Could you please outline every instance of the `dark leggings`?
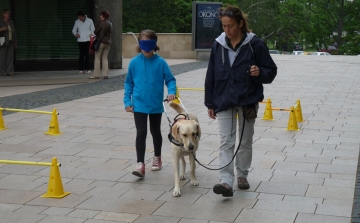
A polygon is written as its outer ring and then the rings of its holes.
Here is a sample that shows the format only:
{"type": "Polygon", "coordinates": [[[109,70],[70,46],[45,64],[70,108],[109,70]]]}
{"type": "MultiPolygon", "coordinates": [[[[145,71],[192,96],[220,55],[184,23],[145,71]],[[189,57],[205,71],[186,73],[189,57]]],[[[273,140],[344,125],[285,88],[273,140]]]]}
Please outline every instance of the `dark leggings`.
{"type": "Polygon", "coordinates": [[[155,157],[156,156],[160,156],[161,154],[162,142],[161,125],[161,121],[162,113],[158,114],[147,114],[136,112],[134,112],[135,125],[137,130],[136,141],[137,162],[141,162],[144,163],[145,157],[146,144],[147,130],[147,120],[149,116],[150,128],[150,132],[152,136],[153,140],[155,157]]]}

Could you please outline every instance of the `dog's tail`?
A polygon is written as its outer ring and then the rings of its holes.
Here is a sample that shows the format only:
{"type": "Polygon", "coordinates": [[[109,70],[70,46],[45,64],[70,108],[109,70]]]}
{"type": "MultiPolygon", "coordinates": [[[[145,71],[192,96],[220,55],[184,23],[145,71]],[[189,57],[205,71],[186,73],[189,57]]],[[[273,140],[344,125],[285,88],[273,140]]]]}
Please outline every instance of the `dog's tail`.
{"type": "Polygon", "coordinates": [[[186,114],[186,111],[178,104],[171,101],[169,102],[169,106],[173,108],[177,113],[182,114],[186,114]]]}

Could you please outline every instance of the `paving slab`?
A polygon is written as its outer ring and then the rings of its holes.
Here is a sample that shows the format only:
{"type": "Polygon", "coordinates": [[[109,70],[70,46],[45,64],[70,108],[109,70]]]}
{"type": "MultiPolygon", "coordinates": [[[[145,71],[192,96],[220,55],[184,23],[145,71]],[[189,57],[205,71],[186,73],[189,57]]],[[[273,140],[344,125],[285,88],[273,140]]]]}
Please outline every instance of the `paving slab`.
{"type": "Polygon", "coordinates": [[[35,198],[43,194],[40,192],[30,191],[20,190],[4,189],[0,189],[0,203],[9,204],[24,204],[35,198]]]}
{"type": "Polygon", "coordinates": [[[96,219],[105,220],[109,221],[110,220],[119,221],[128,222],[132,222],[137,219],[140,215],[136,214],[119,213],[117,212],[107,212],[103,211],[99,213],[93,218],[96,219]]]}
{"type": "MultiPolygon", "coordinates": [[[[7,130],[0,130],[0,159],[23,160],[37,162],[50,162],[55,155],[61,164],[60,170],[64,189],[72,193],[61,199],[40,198],[40,194],[46,193],[50,167],[24,166],[0,164],[0,219],[6,222],[24,222],[28,223],[61,222],[109,223],[114,222],[174,222],[185,223],[274,222],[278,223],[319,222],[360,222],[359,165],[359,107],[360,65],[358,57],[348,56],[314,57],[309,56],[273,55],[278,68],[278,75],[272,84],[264,85],[265,99],[270,98],[274,107],[288,108],[301,99],[303,122],[298,122],[299,131],[287,131],[289,112],[273,111],[274,121],[261,120],[265,109],[265,103],[260,105],[255,127],[253,159],[248,178],[251,185],[249,190],[239,190],[234,184],[234,198],[225,198],[212,192],[212,186],[218,182],[218,171],[210,171],[198,166],[196,171],[200,186],[190,186],[187,167],[187,179],[181,182],[183,195],[176,199],[172,195],[174,183],[170,144],[166,137],[169,131],[168,122],[164,115],[161,126],[163,137],[163,170],[152,173],[150,166],[154,150],[150,133],[146,141],[146,177],[142,180],[130,174],[136,164],[135,139],[136,135],[133,115],[125,112],[123,102],[123,85],[126,69],[111,70],[108,80],[88,80],[86,75],[79,76],[76,71],[52,72],[25,72],[8,78],[0,84],[0,106],[51,111],[55,107],[60,114],[58,118],[62,134],[56,137],[43,134],[48,130],[50,116],[40,114],[3,112],[3,117],[7,130]]],[[[186,108],[198,116],[203,132],[197,157],[204,165],[214,168],[218,167],[218,151],[220,139],[216,120],[209,120],[203,101],[203,90],[179,90],[180,96],[186,108]]],[[[203,89],[207,61],[169,60],[172,72],[176,75],[178,87],[203,89]]],[[[171,118],[176,115],[170,108],[168,112],[171,118]]]]}
{"type": "Polygon", "coordinates": [[[325,223],[323,222],[330,223],[348,223],[352,220],[350,218],[346,217],[341,217],[325,215],[313,214],[299,213],[296,219],[295,223],[310,223],[308,222],[315,223],[325,223]]]}
{"type": "Polygon", "coordinates": [[[26,223],[37,223],[41,220],[47,217],[45,216],[47,215],[41,215],[28,213],[24,214],[20,213],[4,212],[1,212],[0,210],[0,215],[1,221],[6,222],[26,223]]]}
{"type": "Polygon", "coordinates": [[[99,212],[100,214],[100,211],[96,211],[86,210],[77,209],[73,211],[66,216],[73,217],[87,218],[91,219],[95,217],[99,212]]]}
{"type": "Polygon", "coordinates": [[[267,193],[276,194],[291,195],[304,196],[306,193],[309,186],[310,185],[304,184],[284,183],[266,182],[264,180],[256,190],[256,192],[260,192],[267,193]]]}
{"type": "Polygon", "coordinates": [[[317,206],[316,204],[307,203],[295,202],[282,201],[268,200],[259,200],[254,207],[254,209],[259,209],[275,211],[285,211],[301,213],[315,213],[315,210],[317,206]]]}
{"type": "Polygon", "coordinates": [[[294,222],[295,219],[297,214],[296,212],[280,211],[259,210],[257,209],[243,209],[239,216],[235,221],[235,223],[240,223],[244,222],[251,223],[261,223],[265,222],[270,223],[290,223],[294,222]]]}
{"type": "Polygon", "coordinates": [[[180,219],[181,218],[173,217],[156,216],[150,215],[142,215],[133,222],[135,223],[178,223],[180,219]]]}
{"type": "Polygon", "coordinates": [[[233,222],[236,218],[242,209],[246,207],[252,207],[256,200],[248,199],[244,199],[236,201],[233,199],[228,199],[218,198],[218,202],[209,202],[209,199],[206,199],[206,202],[196,202],[195,204],[179,205],[175,202],[167,202],[154,212],[154,215],[167,216],[181,217],[185,212],[187,217],[192,219],[207,220],[212,220],[233,222]]]}

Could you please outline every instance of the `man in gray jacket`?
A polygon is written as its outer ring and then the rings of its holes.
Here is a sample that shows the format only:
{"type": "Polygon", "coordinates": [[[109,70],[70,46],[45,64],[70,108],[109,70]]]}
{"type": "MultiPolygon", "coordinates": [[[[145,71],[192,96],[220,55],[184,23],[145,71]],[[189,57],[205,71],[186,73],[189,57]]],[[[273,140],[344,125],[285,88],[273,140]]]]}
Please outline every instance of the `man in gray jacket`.
{"type": "Polygon", "coordinates": [[[79,74],[83,74],[84,72],[88,74],[92,73],[89,69],[89,55],[90,37],[94,35],[94,32],[95,28],[93,22],[93,20],[87,17],[83,11],[78,11],[77,14],[78,19],[75,22],[74,26],[72,30],[73,35],[77,38],[77,40],[79,48],[79,74]]]}

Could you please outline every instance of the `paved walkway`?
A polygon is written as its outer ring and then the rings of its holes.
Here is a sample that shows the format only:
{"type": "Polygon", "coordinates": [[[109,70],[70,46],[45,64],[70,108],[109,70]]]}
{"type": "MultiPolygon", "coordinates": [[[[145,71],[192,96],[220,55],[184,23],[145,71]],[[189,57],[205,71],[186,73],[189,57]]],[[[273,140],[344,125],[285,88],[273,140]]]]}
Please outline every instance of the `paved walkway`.
{"type": "MultiPolygon", "coordinates": [[[[30,113],[8,113],[2,117],[7,129],[0,132],[0,159],[48,162],[55,156],[61,164],[60,171],[64,190],[72,193],[61,199],[43,198],[39,197],[46,192],[50,167],[0,164],[0,222],[33,223],[57,222],[62,223],[102,223],[141,222],[214,223],[239,222],[250,223],[321,223],[360,222],[359,204],[359,179],[355,188],[359,153],[359,108],[360,64],[359,57],[341,56],[321,57],[307,56],[273,55],[279,69],[278,75],[271,85],[265,85],[265,98],[271,98],[273,107],[288,108],[300,100],[304,121],[298,123],[300,131],[287,131],[289,112],[273,111],[274,121],[261,120],[265,106],[261,103],[255,129],[253,161],[249,175],[250,189],[245,191],[236,190],[233,198],[226,198],[213,194],[212,187],[218,182],[217,171],[210,171],[198,166],[196,173],[200,184],[196,187],[190,185],[188,177],[182,184],[182,197],[176,198],[172,197],[174,181],[172,171],[170,143],[166,139],[169,128],[164,114],[162,127],[164,139],[163,148],[163,170],[153,173],[147,164],[145,179],[139,179],[131,174],[136,162],[134,121],[132,115],[124,111],[122,99],[123,95],[122,86],[118,86],[125,71],[111,70],[110,79],[83,83],[77,82],[54,85],[26,86],[0,87],[0,104],[5,107],[12,104],[19,104],[23,108],[50,111],[55,107],[60,114],[58,120],[62,134],[57,136],[44,135],[49,125],[50,116],[30,113]],[[351,220],[353,203],[357,205],[351,220]],[[90,94],[91,90],[102,94],[90,94]],[[73,99],[68,98],[69,91],[73,99]]],[[[218,167],[217,151],[219,144],[217,122],[209,119],[203,103],[203,91],[180,91],[180,96],[187,110],[197,114],[202,127],[202,137],[197,158],[203,163],[212,167],[218,167]]],[[[173,67],[180,88],[203,88],[206,63],[187,63],[192,61],[174,61],[173,67]]],[[[154,152],[150,136],[147,142],[146,160],[150,162],[154,152]]],[[[39,72],[37,77],[51,76],[52,72],[39,72]]],[[[59,72],[59,78],[79,75],[59,72]]],[[[18,74],[13,78],[26,78],[31,79],[27,74],[18,74]]],[[[176,114],[167,108],[170,118],[176,114]]]]}

